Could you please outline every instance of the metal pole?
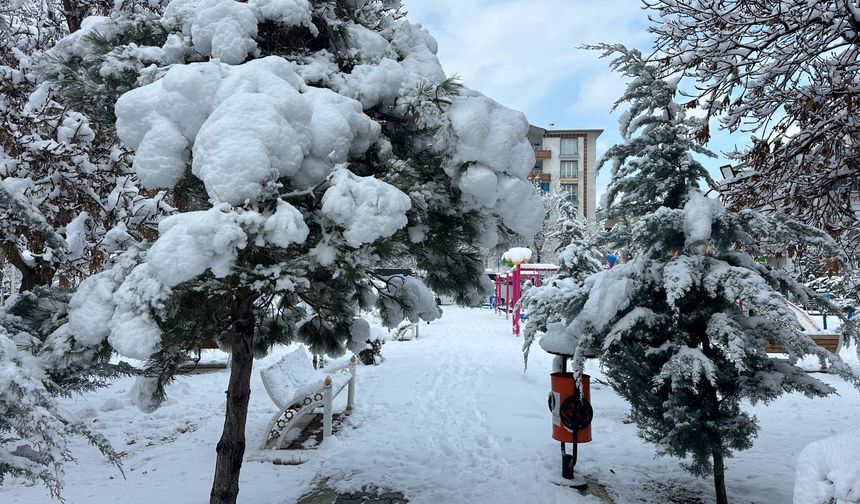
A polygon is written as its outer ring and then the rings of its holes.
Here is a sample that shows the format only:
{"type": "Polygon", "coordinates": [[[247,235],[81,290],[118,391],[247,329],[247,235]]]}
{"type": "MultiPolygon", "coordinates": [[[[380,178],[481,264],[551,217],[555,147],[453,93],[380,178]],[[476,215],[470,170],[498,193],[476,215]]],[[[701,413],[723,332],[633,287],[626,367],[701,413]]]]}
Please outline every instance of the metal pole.
{"type": "Polygon", "coordinates": [[[510,294],[510,278],[506,274],[505,283],[505,317],[507,320],[509,314],[510,294]]]}
{"type": "Polygon", "coordinates": [[[521,267],[518,263],[514,268],[513,273],[513,303],[515,307],[513,317],[513,332],[515,336],[519,336],[520,332],[520,307],[518,304],[520,300],[521,292],[521,267]]]}

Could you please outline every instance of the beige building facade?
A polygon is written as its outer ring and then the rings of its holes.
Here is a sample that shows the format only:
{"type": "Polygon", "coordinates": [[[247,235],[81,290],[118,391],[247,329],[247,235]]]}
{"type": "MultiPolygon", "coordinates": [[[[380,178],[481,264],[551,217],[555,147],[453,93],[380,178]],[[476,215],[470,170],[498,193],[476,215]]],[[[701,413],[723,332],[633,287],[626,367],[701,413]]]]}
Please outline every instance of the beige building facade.
{"type": "Polygon", "coordinates": [[[577,203],[580,212],[591,222],[595,221],[597,204],[596,197],[596,140],[602,133],[603,129],[561,129],[530,126],[529,133],[529,140],[535,151],[536,164],[528,178],[546,191],[559,192],[565,194],[569,200],[577,203]]]}

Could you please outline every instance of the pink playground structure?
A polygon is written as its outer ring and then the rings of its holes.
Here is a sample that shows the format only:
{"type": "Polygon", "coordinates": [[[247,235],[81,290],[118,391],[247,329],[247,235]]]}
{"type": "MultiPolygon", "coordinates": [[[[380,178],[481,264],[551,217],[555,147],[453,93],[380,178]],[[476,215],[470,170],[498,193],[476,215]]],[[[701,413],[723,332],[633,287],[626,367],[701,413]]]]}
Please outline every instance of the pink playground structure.
{"type": "Polygon", "coordinates": [[[542,282],[542,277],[558,271],[558,266],[550,264],[516,264],[509,272],[497,274],[495,280],[495,292],[493,307],[496,311],[504,309],[505,317],[513,310],[512,323],[512,330],[514,335],[519,336],[520,330],[521,308],[518,303],[521,299],[523,282],[531,280],[534,286],[540,286],[542,282]]]}

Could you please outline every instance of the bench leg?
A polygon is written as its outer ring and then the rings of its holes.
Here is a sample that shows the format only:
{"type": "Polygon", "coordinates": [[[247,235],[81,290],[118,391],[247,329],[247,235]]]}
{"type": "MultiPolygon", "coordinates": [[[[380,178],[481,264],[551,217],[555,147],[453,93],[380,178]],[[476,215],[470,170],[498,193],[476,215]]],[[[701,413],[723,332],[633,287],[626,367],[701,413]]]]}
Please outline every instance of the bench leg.
{"type": "Polygon", "coordinates": [[[356,377],[356,368],[357,360],[355,355],[353,355],[350,360],[349,369],[351,376],[348,384],[347,407],[347,411],[351,411],[354,406],[355,385],[356,377]]]}
{"type": "Polygon", "coordinates": [[[332,435],[332,422],[333,408],[332,404],[333,400],[332,389],[332,383],[331,378],[327,376],[324,383],[324,398],[323,439],[332,435]]]}

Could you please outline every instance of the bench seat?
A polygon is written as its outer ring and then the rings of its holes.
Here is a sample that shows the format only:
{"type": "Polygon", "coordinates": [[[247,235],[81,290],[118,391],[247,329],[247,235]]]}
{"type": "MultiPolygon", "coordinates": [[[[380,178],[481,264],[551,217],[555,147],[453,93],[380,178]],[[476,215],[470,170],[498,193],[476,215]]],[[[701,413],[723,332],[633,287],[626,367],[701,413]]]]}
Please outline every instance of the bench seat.
{"type": "Polygon", "coordinates": [[[324,407],[324,437],[331,435],[332,411],[332,401],[344,388],[348,389],[347,411],[352,410],[354,399],[355,373],[356,360],[354,355],[346,366],[323,371],[314,369],[311,363],[311,357],[304,348],[300,348],[282,357],[279,361],[261,370],[260,374],[265,389],[279,410],[270,422],[267,436],[262,448],[282,448],[287,440],[287,432],[297,425],[300,419],[320,406],[324,407]]]}

